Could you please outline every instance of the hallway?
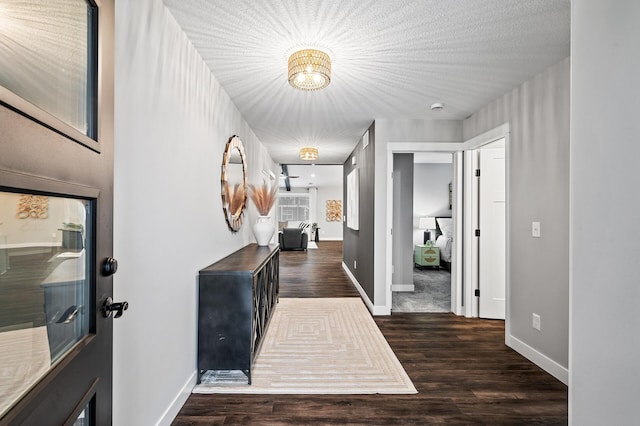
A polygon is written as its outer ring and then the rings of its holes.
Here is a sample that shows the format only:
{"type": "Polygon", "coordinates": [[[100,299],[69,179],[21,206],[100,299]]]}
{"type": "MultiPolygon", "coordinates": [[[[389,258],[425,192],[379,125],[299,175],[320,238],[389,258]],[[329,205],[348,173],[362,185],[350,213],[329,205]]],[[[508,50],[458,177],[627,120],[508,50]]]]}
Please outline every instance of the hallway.
{"type": "MultiPolygon", "coordinates": [[[[504,322],[463,318],[448,314],[396,314],[385,317],[375,317],[376,322],[416,387],[417,395],[191,395],[174,421],[173,425],[250,424],[431,424],[435,423],[476,424],[566,424],[568,420],[566,386],[509,348],[504,345],[504,322]]],[[[303,252],[282,252],[280,259],[280,297],[355,297],[359,295],[341,268],[342,242],[319,242],[319,249],[303,252]]]]}

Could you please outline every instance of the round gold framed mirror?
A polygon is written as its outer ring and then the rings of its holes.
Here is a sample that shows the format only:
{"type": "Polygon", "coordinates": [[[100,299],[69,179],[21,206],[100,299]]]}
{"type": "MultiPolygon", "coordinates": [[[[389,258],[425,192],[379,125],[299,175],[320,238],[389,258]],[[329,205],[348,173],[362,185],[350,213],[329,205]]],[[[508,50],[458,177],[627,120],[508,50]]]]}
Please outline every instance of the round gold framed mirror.
{"type": "Polygon", "coordinates": [[[226,144],[222,163],[221,186],[222,202],[224,215],[227,223],[232,232],[237,232],[240,228],[242,224],[244,211],[246,207],[247,195],[247,182],[246,159],[242,142],[238,136],[235,135],[230,138],[226,144]]]}

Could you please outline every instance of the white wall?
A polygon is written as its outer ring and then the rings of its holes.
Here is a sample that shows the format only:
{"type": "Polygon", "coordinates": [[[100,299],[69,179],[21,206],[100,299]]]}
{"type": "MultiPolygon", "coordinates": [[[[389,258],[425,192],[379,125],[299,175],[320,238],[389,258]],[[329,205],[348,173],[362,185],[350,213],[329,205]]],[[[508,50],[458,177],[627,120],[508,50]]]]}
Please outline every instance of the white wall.
{"type": "MultiPolygon", "coordinates": [[[[342,201],[343,195],[343,190],[342,186],[328,187],[317,187],[317,193],[316,216],[320,232],[319,236],[321,241],[326,240],[343,240],[343,226],[342,221],[336,222],[326,222],[326,200],[338,200],[342,201]]],[[[343,203],[343,215],[344,213],[344,201],[343,203]]]]}
{"type": "Polygon", "coordinates": [[[569,418],[572,425],[623,425],[638,424],[638,398],[640,394],[640,317],[637,312],[640,301],[640,283],[637,264],[640,257],[640,189],[637,169],[640,156],[640,83],[640,56],[639,52],[640,28],[640,2],[633,0],[606,2],[599,0],[572,1],[571,32],[571,167],[570,178],[571,200],[571,277],[569,418]]]}
{"type": "Polygon", "coordinates": [[[237,133],[243,140],[247,156],[250,183],[262,182],[262,168],[277,170],[263,147],[160,0],[138,0],[118,3],[116,9],[115,146],[114,253],[119,262],[119,270],[114,279],[114,298],[130,302],[127,314],[114,321],[114,408],[113,423],[119,425],[147,425],[170,422],[186,397],[195,379],[197,317],[197,275],[199,270],[253,241],[250,224],[256,216],[255,207],[251,207],[240,232],[233,234],[228,229],[222,213],[220,186],[221,163],[224,146],[229,137],[237,133]]]}
{"type": "MultiPolygon", "coordinates": [[[[439,217],[451,217],[452,211],[449,207],[449,185],[453,180],[453,164],[446,164],[417,163],[414,165],[413,224],[413,244],[422,244],[424,240],[424,229],[419,229],[419,219],[426,216],[439,217]]],[[[435,240],[435,230],[432,230],[431,238],[435,240]]]]}

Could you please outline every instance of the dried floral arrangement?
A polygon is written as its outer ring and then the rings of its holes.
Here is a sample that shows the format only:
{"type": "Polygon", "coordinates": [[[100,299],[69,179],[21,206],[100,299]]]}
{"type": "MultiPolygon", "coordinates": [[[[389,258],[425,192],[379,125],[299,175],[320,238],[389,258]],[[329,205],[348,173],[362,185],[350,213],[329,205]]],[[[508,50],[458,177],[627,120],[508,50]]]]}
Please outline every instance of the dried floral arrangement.
{"type": "Polygon", "coordinates": [[[246,201],[246,197],[244,187],[239,184],[237,184],[232,187],[228,186],[229,185],[225,186],[226,198],[228,201],[230,215],[237,218],[241,214],[244,207],[246,201]]]}
{"type": "Polygon", "coordinates": [[[254,185],[249,185],[249,195],[261,216],[267,216],[277,200],[278,189],[278,185],[271,186],[264,182],[260,186],[254,185]]]}

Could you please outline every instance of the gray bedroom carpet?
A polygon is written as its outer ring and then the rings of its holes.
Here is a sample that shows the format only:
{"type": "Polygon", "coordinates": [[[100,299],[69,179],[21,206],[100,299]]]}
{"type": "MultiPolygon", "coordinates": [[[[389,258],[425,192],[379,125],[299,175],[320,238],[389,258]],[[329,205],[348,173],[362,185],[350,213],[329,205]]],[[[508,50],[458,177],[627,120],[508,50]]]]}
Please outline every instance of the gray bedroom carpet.
{"type": "Polygon", "coordinates": [[[450,312],[451,294],[450,295],[451,277],[451,273],[443,269],[437,270],[428,269],[420,270],[414,267],[413,276],[415,289],[414,292],[393,292],[392,299],[392,312],[450,312]]]}

